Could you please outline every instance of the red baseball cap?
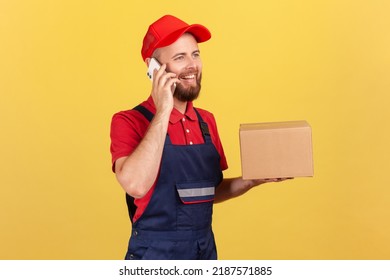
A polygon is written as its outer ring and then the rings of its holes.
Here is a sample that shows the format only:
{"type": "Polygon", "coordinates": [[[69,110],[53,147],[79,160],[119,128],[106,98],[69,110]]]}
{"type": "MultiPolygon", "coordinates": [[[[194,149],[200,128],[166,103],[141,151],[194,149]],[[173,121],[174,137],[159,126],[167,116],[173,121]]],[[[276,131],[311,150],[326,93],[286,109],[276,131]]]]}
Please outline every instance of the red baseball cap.
{"type": "Polygon", "coordinates": [[[194,24],[190,25],[179,19],[173,16],[169,15],[165,15],[150,25],[146,34],[144,38],[141,53],[144,61],[147,57],[151,57],[155,49],[163,47],[168,46],[176,41],[180,37],[187,32],[194,36],[198,43],[205,42],[211,38],[211,34],[209,30],[202,25],[198,24],[194,24]]]}

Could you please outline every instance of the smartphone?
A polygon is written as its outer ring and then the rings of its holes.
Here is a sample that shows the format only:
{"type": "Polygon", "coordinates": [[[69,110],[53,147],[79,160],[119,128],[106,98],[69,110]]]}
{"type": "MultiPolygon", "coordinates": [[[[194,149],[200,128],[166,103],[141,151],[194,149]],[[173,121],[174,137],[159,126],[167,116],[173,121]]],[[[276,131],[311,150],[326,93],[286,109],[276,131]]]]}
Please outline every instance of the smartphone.
{"type": "Polygon", "coordinates": [[[155,69],[158,70],[159,70],[161,66],[160,64],[155,58],[151,58],[148,69],[147,74],[148,78],[152,81],[153,81],[153,74],[155,69]]]}

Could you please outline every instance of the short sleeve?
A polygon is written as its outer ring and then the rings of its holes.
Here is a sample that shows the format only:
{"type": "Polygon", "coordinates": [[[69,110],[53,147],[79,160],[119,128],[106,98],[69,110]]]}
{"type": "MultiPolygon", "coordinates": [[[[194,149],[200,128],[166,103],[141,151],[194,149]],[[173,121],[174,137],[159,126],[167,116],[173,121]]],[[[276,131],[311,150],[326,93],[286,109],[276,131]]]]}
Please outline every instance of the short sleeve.
{"type": "Polygon", "coordinates": [[[110,134],[111,144],[110,148],[112,159],[112,169],[115,173],[115,161],[120,158],[129,156],[136,148],[141,140],[147,128],[148,124],[146,121],[139,117],[139,113],[132,111],[124,111],[116,113],[112,118],[110,134]]]}

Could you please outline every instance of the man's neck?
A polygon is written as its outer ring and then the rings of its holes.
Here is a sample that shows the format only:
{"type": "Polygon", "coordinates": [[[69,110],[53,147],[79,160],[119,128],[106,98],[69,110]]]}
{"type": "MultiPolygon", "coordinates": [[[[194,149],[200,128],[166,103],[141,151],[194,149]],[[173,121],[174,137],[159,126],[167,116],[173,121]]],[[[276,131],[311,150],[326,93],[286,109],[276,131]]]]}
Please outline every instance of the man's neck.
{"type": "Polygon", "coordinates": [[[187,106],[187,102],[183,102],[176,99],[174,99],[174,108],[176,109],[183,114],[185,114],[187,106]]]}

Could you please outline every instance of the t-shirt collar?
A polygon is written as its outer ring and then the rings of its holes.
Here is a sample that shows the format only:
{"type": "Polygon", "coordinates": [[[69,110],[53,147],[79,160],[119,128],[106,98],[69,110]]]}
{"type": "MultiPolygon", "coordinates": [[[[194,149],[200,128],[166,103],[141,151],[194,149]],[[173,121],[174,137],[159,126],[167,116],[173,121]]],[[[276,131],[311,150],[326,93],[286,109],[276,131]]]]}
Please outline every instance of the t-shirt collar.
{"type": "MultiPolygon", "coordinates": [[[[170,123],[174,124],[183,119],[183,117],[185,117],[189,119],[189,120],[196,121],[198,120],[196,113],[193,106],[193,102],[187,102],[187,106],[186,111],[184,115],[176,109],[174,108],[170,116],[170,123]]],[[[147,100],[149,104],[153,107],[154,111],[153,113],[155,113],[155,107],[154,102],[152,96],[149,96],[148,100],[147,100]]]]}

